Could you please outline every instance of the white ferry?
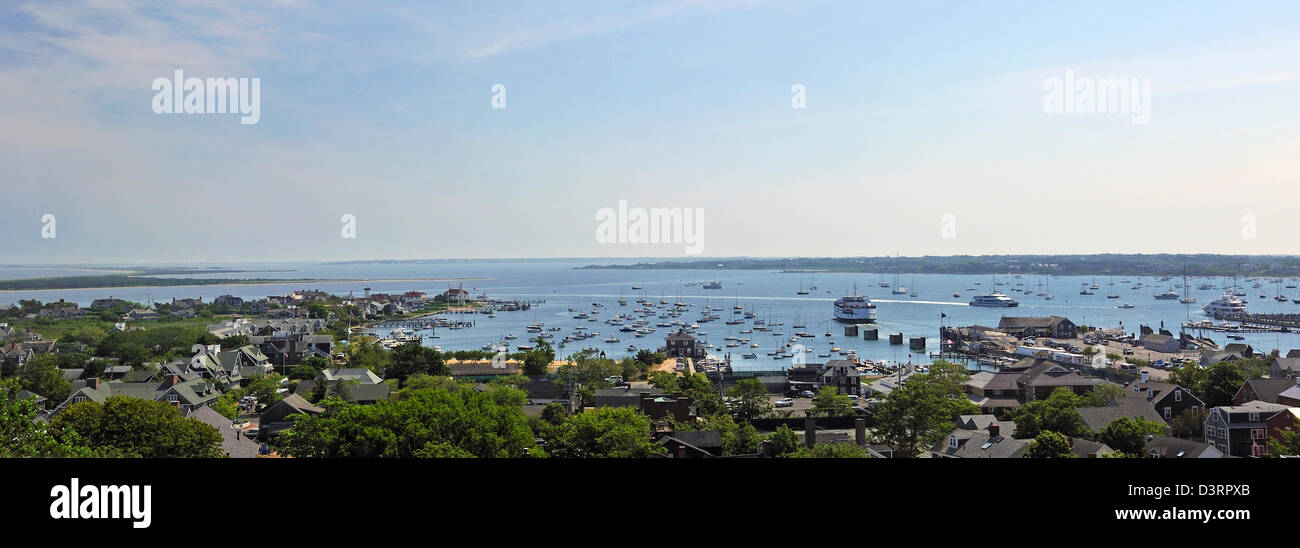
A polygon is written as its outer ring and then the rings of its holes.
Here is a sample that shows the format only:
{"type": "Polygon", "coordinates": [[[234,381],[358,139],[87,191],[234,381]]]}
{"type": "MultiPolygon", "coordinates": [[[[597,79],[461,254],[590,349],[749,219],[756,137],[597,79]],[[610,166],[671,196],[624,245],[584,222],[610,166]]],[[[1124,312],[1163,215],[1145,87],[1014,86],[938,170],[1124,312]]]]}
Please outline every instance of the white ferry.
{"type": "Polygon", "coordinates": [[[970,306],[993,307],[1017,307],[1020,303],[1003,294],[996,292],[985,295],[976,295],[970,302],[970,306]]]}
{"type": "Polygon", "coordinates": [[[853,294],[842,296],[834,302],[834,316],[837,321],[848,323],[871,323],[877,320],[876,305],[869,300],[866,296],[858,295],[855,284],[853,294]]]}

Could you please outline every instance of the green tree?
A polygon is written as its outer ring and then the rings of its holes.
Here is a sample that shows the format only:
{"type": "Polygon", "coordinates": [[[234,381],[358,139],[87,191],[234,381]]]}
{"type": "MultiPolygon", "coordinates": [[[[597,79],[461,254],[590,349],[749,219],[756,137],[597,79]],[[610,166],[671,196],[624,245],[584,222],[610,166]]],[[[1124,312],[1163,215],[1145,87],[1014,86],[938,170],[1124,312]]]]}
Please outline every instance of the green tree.
{"type": "Polygon", "coordinates": [[[773,455],[776,457],[788,457],[793,455],[799,451],[803,446],[798,434],[784,424],[780,424],[776,430],[768,439],[771,444],[773,455]]]}
{"type": "Polygon", "coordinates": [[[649,374],[649,383],[658,390],[665,393],[674,393],[680,390],[679,383],[681,376],[674,372],[664,371],[655,371],[649,374]]]}
{"type": "Polygon", "coordinates": [[[0,458],[29,457],[86,457],[97,456],[95,451],[81,444],[80,437],[74,432],[55,429],[38,419],[40,409],[33,400],[17,398],[16,390],[8,387],[0,387],[0,458]]]}
{"type": "Polygon", "coordinates": [[[552,347],[544,338],[536,346],[533,350],[526,352],[524,360],[524,370],[527,375],[542,375],[548,373],[548,367],[555,359],[555,353],[552,347]]]}
{"type": "Polygon", "coordinates": [[[1109,423],[1098,435],[1097,439],[1116,450],[1134,456],[1140,456],[1146,443],[1147,435],[1162,435],[1166,429],[1163,423],[1148,421],[1139,417],[1121,417],[1109,423]]]}
{"type": "Polygon", "coordinates": [[[731,400],[732,411],[736,417],[749,421],[761,417],[772,410],[772,405],[765,386],[758,379],[748,378],[739,381],[727,391],[727,395],[731,400]]]}
{"type": "Polygon", "coordinates": [[[1279,458],[1283,456],[1289,456],[1300,455],[1300,432],[1294,424],[1280,431],[1280,440],[1276,438],[1270,438],[1267,444],[1270,457],[1275,458],[1279,458]]]}
{"type": "Polygon", "coordinates": [[[968,376],[960,365],[940,360],[932,364],[930,373],[913,375],[907,383],[892,391],[875,409],[876,426],[875,435],[876,439],[891,446],[897,454],[903,457],[913,457],[944,439],[954,426],[954,421],[959,415],[979,413],[979,408],[967,399],[964,393],[963,385],[968,376]]]}
{"type": "Polygon", "coordinates": [[[677,389],[672,392],[680,391],[684,396],[689,397],[696,407],[700,417],[709,417],[720,414],[725,414],[726,410],[720,394],[705,374],[697,372],[691,375],[685,375],[681,377],[677,389]]]}
{"type": "Polygon", "coordinates": [[[195,418],[184,417],[176,408],[167,402],[112,395],[103,404],[92,401],[73,404],[53,418],[51,428],[73,430],[87,446],[99,448],[110,448],[127,455],[149,458],[182,458],[193,457],[206,458],[222,456],[222,438],[217,429],[195,418]]]}
{"type": "Polygon", "coordinates": [[[1074,393],[1067,388],[1062,387],[1055,389],[1047,399],[1030,401],[1013,412],[1016,427],[1014,438],[1036,438],[1042,431],[1052,431],[1065,436],[1076,437],[1084,436],[1088,430],[1076,408],[1089,404],[1088,399],[1074,393]]]}
{"type": "Polygon", "coordinates": [[[789,456],[795,458],[871,458],[870,454],[864,449],[853,444],[840,442],[841,443],[830,443],[818,444],[811,448],[801,447],[789,456]]]}
{"type": "Polygon", "coordinates": [[[546,441],[546,450],[550,456],[565,458],[644,458],[663,454],[665,450],[649,440],[651,432],[649,419],[634,409],[625,407],[613,408],[599,408],[574,415],[563,423],[548,430],[543,437],[546,441]]]}
{"type": "Polygon", "coordinates": [[[366,405],[353,405],[336,400],[329,412],[323,415],[294,415],[294,427],[278,436],[273,443],[283,453],[294,457],[349,458],[384,458],[444,456],[517,457],[532,455],[533,434],[522,411],[526,396],[518,390],[503,386],[495,386],[483,391],[470,390],[424,389],[407,391],[401,399],[366,405]]]}
{"type": "Polygon", "coordinates": [[[1208,418],[1208,411],[1201,409],[1187,409],[1181,414],[1171,420],[1170,425],[1171,431],[1173,436],[1185,439],[1198,440],[1203,440],[1203,428],[1205,420],[1208,418]]]}
{"type": "Polygon", "coordinates": [[[553,426],[561,424],[568,418],[568,411],[563,404],[556,402],[551,402],[546,405],[542,412],[541,419],[548,424],[553,426]]]}
{"type": "Polygon", "coordinates": [[[1117,385],[1109,382],[1097,385],[1087,394],[1088,406],[1093,407],[1100,407],[1108,405],[1112,401],[1124,396],[1123,389],[1117,385]]]}
{"type": "Polygon", "coordinates": [[[1246,374],[1232,362],[1220,362],[1211,365],[1207,370],[1202,390],[1204,395],[1202,399],[1208,407],[1231,405],[1232,398],[1246,380],[1246,374]]]}
{"type": "Polygon", "coordinates": [[[17,368],[17,377],[22,388],[45,397],[54,402],[62,402],[67,399],[71,391],[71,383],[64,379],[61,371],[57,366],[57,357],[49,353],[37,355],[32,359],[26,361],[17,368]]]}
{"type": "Polygon", "coordinates": [[[835,386],[824,385],[819,390],[812,403],[812,407],[808,414],[815,416],[835,417],[849,415],[852,411],[853,405],[851,399],[845,395],[841,395],[835,386]]]}
{"type": "Polygon", "coordinates": [[[1028,457],[1033,458],[1074,458],[1070,443],[1065,436],[1051,431],[1041,431],[1030,443],[1028,447],[1028,457]]]}
{"type": "Polygon", "coordinates": [[[398,347],[391,352],[390,358],[379,373],[385,378],[397,379],[403,381],[412,375],[421,374],[444,376],[450,373],[440,352],[434,349],[417,344],[406,344],[398,347]]]}

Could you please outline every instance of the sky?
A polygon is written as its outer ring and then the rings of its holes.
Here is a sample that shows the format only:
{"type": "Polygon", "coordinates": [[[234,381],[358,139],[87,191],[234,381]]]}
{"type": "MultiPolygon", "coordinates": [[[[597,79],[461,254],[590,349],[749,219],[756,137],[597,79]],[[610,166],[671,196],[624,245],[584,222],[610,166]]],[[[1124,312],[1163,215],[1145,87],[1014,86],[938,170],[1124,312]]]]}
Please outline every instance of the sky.
{"type": "Polygon", "coordinates": [[[698,256],[849,256],[1107,252],[1295,254],[1300,182],[1300,7],[1293,2],[977,2],[861,2],[725,0],[381,3],[258,2],[6,2],[0,6],[0,224],[5,264],[145,263],[508,257],[693,257],[684,243],[602,242],[597,235],[601,208],[680,208],[700,215],[698,256]],[[154,82],[179,70],[189,77],[260,79],[258,123],[241,125],[239,114],[156,114],[154,82]],[[1149,83],[1148,121],[1138,124],[1139,102],[1118,113],[1055,112],[1045,105],[1051,83],[1067,76],[1149,83]]]}

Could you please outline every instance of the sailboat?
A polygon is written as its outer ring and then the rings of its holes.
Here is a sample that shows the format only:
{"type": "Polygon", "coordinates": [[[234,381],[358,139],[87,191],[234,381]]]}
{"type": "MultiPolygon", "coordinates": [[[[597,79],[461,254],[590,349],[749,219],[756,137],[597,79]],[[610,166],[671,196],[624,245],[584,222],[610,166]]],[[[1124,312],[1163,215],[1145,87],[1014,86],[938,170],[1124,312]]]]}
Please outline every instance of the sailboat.
{"type": "MultiPolygon", "coordinates": [[[[1184,266],[1183,283],[1183,296],[1179,300],[1180,303],[1187,304],[1191,304],[1196,302],[1195,298],[1191,296],[1190,292],[1188,279],[1186,273],[1186,266],[1184,266]]],[[[1284,297],[1282,301],[1286,301],[1284,297]]]]}
{"type": "Polygon", "coordinates": [[[895,275],[894,286],[892,294],[896,295],[907,294],[907,289],[899,284],[897,275],[895,275]]]}

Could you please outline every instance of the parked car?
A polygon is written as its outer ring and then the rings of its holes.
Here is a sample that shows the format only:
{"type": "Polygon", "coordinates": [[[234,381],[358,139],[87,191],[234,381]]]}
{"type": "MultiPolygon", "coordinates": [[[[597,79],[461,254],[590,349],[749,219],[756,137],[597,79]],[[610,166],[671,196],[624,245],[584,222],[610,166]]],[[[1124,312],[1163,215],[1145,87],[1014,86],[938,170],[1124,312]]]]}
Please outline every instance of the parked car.
{"type": "Polygon", "coordinates": [[[814,398],[815,394],[811,391],[809,390],[805,390],[799,393],[800,397],[809,398],[814,398]]]}
{"type": "Polygon", "coordinates": [[[260,428],[252,428],[245,431],[244,434],[247,438],[254,439],[258,437],[260,433],[260,428]]]}
{"type": "Polygon", "coordinates": [[[774,407],[791,407],[795,404],[795,400],[787,397],[776,401],[774,404],[774,407]]]}

